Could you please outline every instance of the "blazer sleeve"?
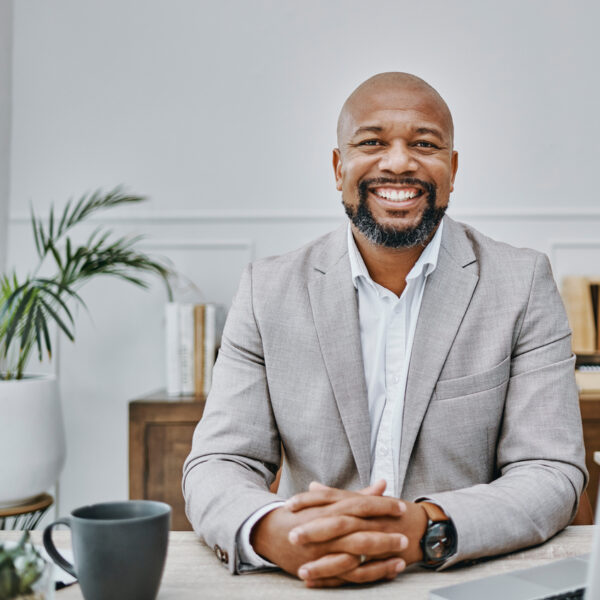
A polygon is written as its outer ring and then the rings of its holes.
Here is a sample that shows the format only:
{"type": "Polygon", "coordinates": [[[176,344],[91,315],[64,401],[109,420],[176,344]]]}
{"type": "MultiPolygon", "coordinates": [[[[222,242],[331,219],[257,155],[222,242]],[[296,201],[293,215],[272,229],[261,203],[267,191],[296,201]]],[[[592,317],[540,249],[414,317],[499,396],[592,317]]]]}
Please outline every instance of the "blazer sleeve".
{"type": "Polygon", "coordinates": [[[276,500],[277,496],[268,491],[280,464],[280,441],[270,404],[260,332],[254,316],[252,293],[252,265],[244,271],[225,326],[221,346],[213,373],[213,380],[203,416],[194,433],[191,451],[184,464],[182,485],[186,504],[186,513],[195,531],[228,567],[231,572],[237,572],[238,557],[235,541],[237,532],[247,518],[260,508],[276,500]]]}
{"type": "Polygon", "coordinates": [[[445,564],[444,568],[466,559],[498,554],[543,542],[570,523],[576,511],[579,497],[587,482],[581,420],[574,374],[574,357],[571,351],[571,336],[565,312],[546,256],[538,255],[533,272],[529,297],[522,321],[516,333],[511,358],[511,370],[496,458],[500,476],[489,484],[482,484],[462,489],[427,495],[429,499],[442,507],[455,524],[458,536],[457,553],[445,564]]]}

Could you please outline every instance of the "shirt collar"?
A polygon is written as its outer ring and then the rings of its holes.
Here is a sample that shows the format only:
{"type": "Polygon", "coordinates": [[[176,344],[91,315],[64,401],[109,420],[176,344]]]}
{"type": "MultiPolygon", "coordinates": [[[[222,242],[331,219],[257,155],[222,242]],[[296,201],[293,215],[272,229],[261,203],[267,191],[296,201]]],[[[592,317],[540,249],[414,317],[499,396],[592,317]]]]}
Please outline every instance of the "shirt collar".
{"type": "MultiPolygon", "coordinates": [[[[426,277],[434,271],[437,265],[444,223],[443,218],[434,235],[407,276],[407,280],[418,278],[422,275],[426,277]]],[[[369,274],[363,259],[353,237],[351,227],[349,222],[348,227],[348,252],[350,263],[352,279],[355,288],[357,288],[357,280],[362,277],[368,282],[375,285],[369,274]]]]}

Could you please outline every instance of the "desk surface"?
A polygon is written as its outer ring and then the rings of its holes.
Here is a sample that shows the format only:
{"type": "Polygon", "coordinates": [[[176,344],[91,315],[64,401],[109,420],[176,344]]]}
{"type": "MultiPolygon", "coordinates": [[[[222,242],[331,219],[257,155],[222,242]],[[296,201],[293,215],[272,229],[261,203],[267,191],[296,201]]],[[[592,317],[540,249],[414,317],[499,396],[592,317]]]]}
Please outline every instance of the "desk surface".
{"type": "MultiPolygon", "coordinates": [[[[298,580],[281,572],[274,572],[232,576],[217,560],[213,552],[195,537],[194,532],[171,532],[167,561],[158,600],[224,599],[231,600],[258,598],[262,600],[278,600],[292,598],[319,600],[343,594],[361,600],[365,598],[402,600],[427,599],[429,590],[492,574],[539,565],[554,560],[591,551],[592,526],[568,527],[547,543],[538,547],[466,567],[458,567],[442,572],[430,572],[415,566],[397,577],[394,581],[365,586],[323,590],[309,590],[298,580]]],[[[56,600],[83,600],[79,586],[75,585],[56,593],[56,600]]],[[[52,536],[58,548],[68,548],[70,539],[68,531],[55,531],[52,536]]],[[[0,532],[0,539],[16,539],[21,535],[17,532],[0,532]]],[[[41,543],[41,531],[33,531],[32,536],[35,543],[41,543]]]]}

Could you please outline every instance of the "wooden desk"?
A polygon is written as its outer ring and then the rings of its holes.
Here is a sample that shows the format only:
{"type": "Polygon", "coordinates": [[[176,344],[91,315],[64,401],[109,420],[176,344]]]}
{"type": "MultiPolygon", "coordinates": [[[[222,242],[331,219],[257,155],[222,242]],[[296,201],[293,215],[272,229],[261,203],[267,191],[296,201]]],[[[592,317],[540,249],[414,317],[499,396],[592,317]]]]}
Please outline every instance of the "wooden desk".
{"type": "MultiPolygon", "coordinates": [[[[308,600],[329,600],[333,597],[344,598],[384,600],[388,598],[396,600],[426,600],[430,589],[453,584],[484,576],[537,565],[561,558],[591,552],[592,526],[580,526],[568,528],[542,546],[471,566],[454,568],[441,572],[430,572],[418,567],[413,567],[393,581],[368,586],[350,587],[328,590],[312,590],[305,588],[302,582],[281,572],[274,572],[232,576],[217,560],[213,552],[196,538],[193,532],[171,532],[167,561],[158,600],[207,600],[214,599],[239,600],[253,598],[264,600],[284,600],[288,598],[300,598],[308,600]]],[[[75,585],[57,592],[55,600],[83,600],[79,586],[75,585]]],[[[69,548],[69,531],[54,531],[53,537],[58,548],[69,548]]],[[[0,532],[0,539],[17,539],[19,532],[0,532]]],[[[33,531],[32,536],[36,544],[41,542],[41,531],[33,531]]]]}

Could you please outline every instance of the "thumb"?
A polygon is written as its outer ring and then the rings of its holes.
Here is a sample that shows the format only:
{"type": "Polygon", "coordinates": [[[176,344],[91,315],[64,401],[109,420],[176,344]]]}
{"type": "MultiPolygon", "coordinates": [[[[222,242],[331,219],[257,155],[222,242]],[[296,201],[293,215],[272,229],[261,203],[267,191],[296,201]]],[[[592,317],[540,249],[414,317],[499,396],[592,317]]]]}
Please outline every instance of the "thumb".
{"type": "Polygon", "coordinates": [[[379,496],[383,495],[386,488],[387,484],[386,480],[380,479],[374,483],[369,486],[358,491],[358,493],[365,495],[370,495],[379,496]]]}
{"type": "Polygon", "coordinates": [[[313,481],[309,484],[309,490],[311,491],[322,490],[331,489],[330,487],[320,483],[321,482],[313,481]]]}

